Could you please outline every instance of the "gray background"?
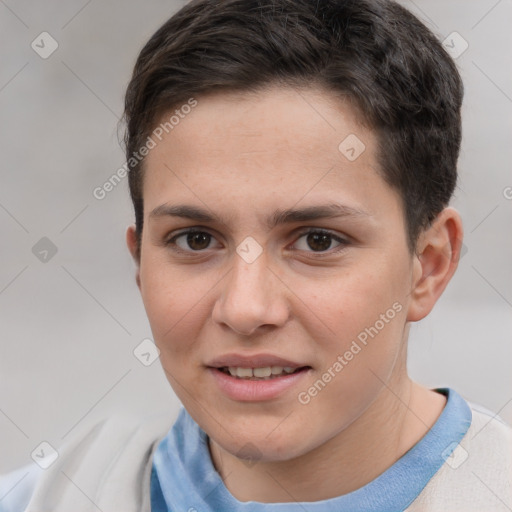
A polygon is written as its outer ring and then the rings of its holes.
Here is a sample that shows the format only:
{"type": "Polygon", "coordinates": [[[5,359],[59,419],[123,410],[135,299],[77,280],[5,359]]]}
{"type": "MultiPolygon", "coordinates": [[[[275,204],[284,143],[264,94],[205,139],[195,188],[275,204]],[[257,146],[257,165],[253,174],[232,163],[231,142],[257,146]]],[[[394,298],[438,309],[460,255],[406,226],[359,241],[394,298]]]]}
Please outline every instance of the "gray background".
{"type": "MultiPolygon", "coordinates": [[[[2,151],[0,201],[1,259],[0,271],[0,473],[30,462],[30,452],[44,440],[58,448],[78,427],[116,412],[138,415],[174,410],[178,405],[158,363],[146,367],[133,356],[133,349],[151,333],[134,280],[134,266],[124,244],[125,229],[133,218],[125,180],[100,202],[92,195],[125,161],[117,140],[117,121],[122,112],[123,93],[136,57],[144,42],[182,3],[167,1],[70,1],[0,0],[0,138],[2,151]],[[42,59],[30,46],[43,30],[50,33],[60,46],[48,59],[42,59]],[[42,237],[48,237],[59,251],[45,263],[39,260],[31,250],[42,237]]],[[[456,30],[470,46],[457,60],[466,84],[464,115],[464,142],[460,162],[460,183],[453,203],[464,217],[467,249],[455,278],[429,318],[412,327],[410,342],[410,368],[412,376],[429,386],[451,386],[469,398],[512,420],[511,346],[512,278],[512,238],[510,229],[512,213],[511,164],[512,79],[509,54],[512,45],[511,0],[403,1],[442,39],[456,30]]]]}

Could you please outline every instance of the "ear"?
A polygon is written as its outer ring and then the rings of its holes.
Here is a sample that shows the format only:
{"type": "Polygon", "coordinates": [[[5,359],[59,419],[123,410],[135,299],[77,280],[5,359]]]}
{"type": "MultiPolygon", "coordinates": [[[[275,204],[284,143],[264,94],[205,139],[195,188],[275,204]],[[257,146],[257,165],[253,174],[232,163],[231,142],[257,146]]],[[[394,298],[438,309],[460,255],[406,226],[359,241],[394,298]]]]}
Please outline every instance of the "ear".
{"type": "Polygon", "coordinates": [[[450,207],[444,209],[436,218],[430,227],[419,236],[413,263],[413,278],[412,282],[411,299],[408,310],[407,321],[418,321],[428,315],[443,292],[458,266],[462,246],[463,230],[461,217],[455,209],[450,207]]]}
{"type": "Polygon", "coordinates": [[[126,243],[130,253],[136,265],[136,277],[135,275],[137,285],[140,289],[141,284],[140,281],[140,257],[136,231],[135,226],[136,225],[132,225],[127,228],[126,235],[126,243]]]}

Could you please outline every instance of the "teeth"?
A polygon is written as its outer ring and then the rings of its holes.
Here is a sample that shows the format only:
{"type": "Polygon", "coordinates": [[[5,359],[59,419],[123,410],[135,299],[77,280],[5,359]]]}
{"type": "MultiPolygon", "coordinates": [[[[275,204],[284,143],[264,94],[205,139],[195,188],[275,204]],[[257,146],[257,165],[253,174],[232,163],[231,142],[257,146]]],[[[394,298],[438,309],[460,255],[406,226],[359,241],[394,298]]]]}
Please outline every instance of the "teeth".
{"type": "Polygon", "coordinates": [[[231,367],[227,368],[228,372],[232,377],[245,378],[245,379],[256,378],[264,379],[266,380],[273,377],[286,374],[290,374],[297,370],[297,368],[288,367],[272,366],[273,367],[267,366],[269,367],[253,368],[231,367]]]}
{"type": "Polygon", "coordinates": [[[250,368],[238,368],[236,369],[237,373],[237,376],[240,377],[252,377],[253,375],[253,370],[250,368]]]}
{"type": "Polygon", "coordinates": [[[256,368],[252,370],[253,375],[256,377],[269,377],[272,373],[271,367],[265,367],[261,368],[256,368]]]}

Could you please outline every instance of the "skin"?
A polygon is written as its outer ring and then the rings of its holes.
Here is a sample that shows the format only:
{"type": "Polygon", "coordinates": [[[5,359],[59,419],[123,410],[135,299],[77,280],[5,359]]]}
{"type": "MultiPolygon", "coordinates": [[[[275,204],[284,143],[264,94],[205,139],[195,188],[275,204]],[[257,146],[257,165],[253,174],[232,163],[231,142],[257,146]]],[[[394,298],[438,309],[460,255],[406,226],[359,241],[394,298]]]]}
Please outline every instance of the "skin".
{"type": "Polygon", "coordinates": [[[361,124],[354,108],[321,89],[273,87],[257,93],[219,93],[198,97],[198,105],[146,156],[144,186],[144,223],[139,260],[134,225],[127,229],[127,245],[137,265],[137,280],[166,377],[190,414],[208,435],[211,458],[231,494],[240,501],[281,502],[323,500],[351,492],[377,477],[425,435],[445,406],[445,397],[410,380],[406,370],[406,344],[410,324],[428,315],[456,269],[462,237],[461,217],[451,207],[442,211],[431,227],[420,235],[415,255],[408,250],[404,213],[400,196],[378,173],[375,133],[361,124]],[[257,402],[234,401],[220,392],[206,364],[214,358],[232,352],[246,354],[271,353],[312,367],[297,386],[275,399],[257,402]],[[298,393],[306,390],[349,349],[353,340],[397,302],[402,308],[306,406],[299,402],[298,393]],[[278,210],[322,205],[335,202],[365,213],[356,215],[292,222],[269,228],[265,220],[278,210]],[[202,208],[222,220],[209,222],[150,213],[159,206],[181,204],[202,208]],[[179,246],[165,245],[166,241],[191,226],[210,235],[201,251],[189,247],[186,236],[175,241],[179,246]],[[327,230],[347,243],[327,238],[328,249],[319,254],[301,231],[312,228],[327,230]],[[365,151],[351,163],[337,147],[351,133],[365,143],[365,151]],[[264,251],[253,263],[246,263],[235,250],[248,235],[254,238],[264,251]],[[252,465],[236,456],[243,447],[244,455],[254,458],[252,465]]]}

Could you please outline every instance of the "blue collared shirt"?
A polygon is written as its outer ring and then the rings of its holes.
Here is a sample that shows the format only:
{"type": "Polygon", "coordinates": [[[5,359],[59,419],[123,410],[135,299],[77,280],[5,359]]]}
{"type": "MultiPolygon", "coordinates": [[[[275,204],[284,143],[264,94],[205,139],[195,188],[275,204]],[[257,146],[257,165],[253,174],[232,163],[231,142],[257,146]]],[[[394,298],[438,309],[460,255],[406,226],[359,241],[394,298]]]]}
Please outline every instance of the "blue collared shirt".
{"type": "Polygon", "coordinates": [[[434,475],[440,469],[467,431],[471,423],[472,415],[470,407],[462,397],[452,389],[436,390],[447,396],[447,402],[443,411],[433,426],[424,437],[387,470],[368,484],[350,493],[331,499],[313,502],[272,504],[256,502],[240,502],[230,494],[212,463],[208,447],[208,437],[183,407],[174,425],[159,445],[154,455],[151,482],[151,494],[152,512],[172,512],[176,511],[201,512],[237,511],[246,512],[287,512],[303,510],[310,512],[324,512],[336,510],[355,512],[396,512],[405,510],[419,495],[434,475]]]}

